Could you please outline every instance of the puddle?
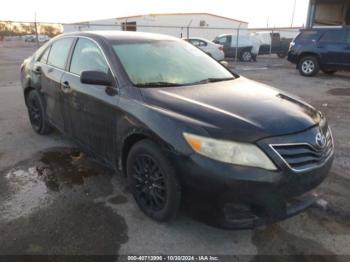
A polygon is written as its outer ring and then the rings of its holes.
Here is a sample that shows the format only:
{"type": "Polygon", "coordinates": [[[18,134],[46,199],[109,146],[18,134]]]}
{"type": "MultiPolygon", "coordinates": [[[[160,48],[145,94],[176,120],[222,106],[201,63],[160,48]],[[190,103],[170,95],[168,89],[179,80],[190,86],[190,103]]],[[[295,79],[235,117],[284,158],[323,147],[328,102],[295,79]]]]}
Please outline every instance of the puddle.
{"type": "Polygon", "coordinates": [[[30,178],[33,180],[39,180],[43,181],[48,189],[49,190],[57,192],[64,186],[72,188],[75,185],[82,185],[87,178],[90,177],[99,175],[106,170],[89,159],[81,152],[76,149],[64,148],[60,148],[54,150],[41,153],[32,160],[21,164],[17,167],[11,169],[6,175],[6,176],[10,181],[18,183],[25,182],[26,178],[30,178]]]}
{"type": "Polygon", "coordinates": [[[350,88],[334,88],[336,89],[332,89],[326,92],[329,94],[339,96],[350,96],[350,88]]]}
{"type": "Polygon", "coordinates": [[[95,199],[104,198],[113,194],[116,196],[110,200],[114,203],[122,203],[127,201],[126,197],[114,191],[112,183],[113,172],[93,161],[78,150],[67,148],[53,148],[48,151],[42,152],[8,170],[0,177],[7,189],[3,193],[5,199],[0,201],[0,254],[65,255],[110,255],[102,260],[111,261],[116,261],[118,252],[121,245],[128,241],[127,225],[123,217],[119,215],[117,208],[111,209],[106,202],[95,202],[95,199]]]}
{"type": "Polygon", "coordinates": [[[85,179],[92,176],[96,176],[102,173],[99,170],[101,167],[87,159],[85,155],[81,152],[75,149],[67,149],[60,151],[52,151],[44,153],[39,160],[36,166],[37,171],[39,176],[41,176],[50,190],[57,191],[63,186],[73,187],[75,185],[82,185],[85,179]]]}
{"type": "Polygon", "coordinates": [[[9,191],[5,197],[4,201],[0,201],[0,218],[7,220],[11,220],[31,213],[37,208],[43,208],[51,204],[55,196],[54,194],[66,188],[69,190],[76,186],[81,185],[90,177],[97,176],[107,172],[106,169],[89,159],[82,153],[76,149],[64,148],[54,148],[49,151],[43,152],[38,154],[31,159],[20,163],[9,170],[4,172],[5,176],[5,180],[8,185],[9,191]]]}
{"type": "MultiPolygon", "coordinates": [[[[114,211],[102,203],[97,203],[74,201],[74,199],[61,199],[50,206],[32,214],[28,217],[23,217],[7,223],[0,223],[1,230],[0,247],[0,254],[35,255],[110,255],[104,257],[102,261],[117,261],[116,256],[121,246],[128,241],[127,229],[127,225],[124,219],[114,211]]],[[[89,261],[91,260],[78,259],[75,261],[89,261]]]]}

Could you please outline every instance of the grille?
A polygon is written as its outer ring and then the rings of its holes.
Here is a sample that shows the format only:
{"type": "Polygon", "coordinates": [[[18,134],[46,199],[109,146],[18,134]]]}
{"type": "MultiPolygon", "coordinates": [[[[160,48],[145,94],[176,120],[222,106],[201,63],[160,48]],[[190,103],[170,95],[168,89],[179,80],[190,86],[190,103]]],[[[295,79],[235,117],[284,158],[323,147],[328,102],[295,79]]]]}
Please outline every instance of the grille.
{"type": "Polygon", "coordinates": [[[273,148],[279,155],[288,165],[292,169],[295,171],[301,171],[306,169],[310,169],[318,166],[324,163],[325,160],[329,158],[333,151],[333,142],[331,133],[328,129],[326,136],[326,145],[323,149],[318,149],[311,145],[307,143],[283,144],[276,145],[272,145],[273,148]]]}

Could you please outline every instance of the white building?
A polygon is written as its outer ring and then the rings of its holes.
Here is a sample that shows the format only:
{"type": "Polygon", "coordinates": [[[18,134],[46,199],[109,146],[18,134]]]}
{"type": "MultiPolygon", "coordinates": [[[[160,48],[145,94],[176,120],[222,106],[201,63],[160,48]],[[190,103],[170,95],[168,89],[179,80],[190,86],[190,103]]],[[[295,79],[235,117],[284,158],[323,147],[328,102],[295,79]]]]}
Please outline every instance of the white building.
{"type": "Polygon", "coordinates": [[[158,33],[170,35],[177,37],[182,37],[193,36],[206,38],[210,40],[214,39],[217,35],[233,33],[239,28],[244,30],[248,28],[248,23],[243,21],[211,14],[207,13],[173,13],[171,14],[154,14],[134,16],[123,17],[101,20],[90,21],[63,25],[64,32],[82,31],[101,30],[121,30],[145,32],[158,33]]]}

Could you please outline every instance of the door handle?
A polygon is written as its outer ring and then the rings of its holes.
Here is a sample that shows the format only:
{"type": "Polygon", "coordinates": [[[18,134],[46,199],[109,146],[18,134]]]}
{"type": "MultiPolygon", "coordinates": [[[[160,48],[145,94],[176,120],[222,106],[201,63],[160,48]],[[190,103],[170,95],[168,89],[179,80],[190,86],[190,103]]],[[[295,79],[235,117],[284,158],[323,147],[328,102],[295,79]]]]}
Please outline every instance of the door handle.
{"type": "Polygon", "coordinates": [[[38,66],[34,68],[34,73],[37,74],[41,74],[42,72],[42,68],[39,66],[38,66]]]}
{"type": "Polygon", "coordinates": [[[350,50],[350,45],[348,46],[347,47],[346,45],[345,50],[350,50]]]}
{"type": "Polygon", "coordinates": [[[70,90],[71,89],[68,81],[65,81],[61,83],[61,88],[63,92],[69,92],[70,90]]]}

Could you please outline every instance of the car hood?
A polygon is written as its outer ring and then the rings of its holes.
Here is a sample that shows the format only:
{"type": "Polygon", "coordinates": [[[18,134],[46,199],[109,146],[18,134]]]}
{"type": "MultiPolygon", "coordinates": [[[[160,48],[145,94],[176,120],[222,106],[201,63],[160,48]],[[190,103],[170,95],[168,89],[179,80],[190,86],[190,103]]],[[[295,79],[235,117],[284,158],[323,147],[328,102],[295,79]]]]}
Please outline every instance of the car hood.
{"type": "Polygon", "coordinates": [[[251,142],[265,137],[285,135],[302,131],[311,127],[319,123],[321,116],[315,109],[306,103],[279,90],[263,84],[241,77],[234,80],[200,85],[173,87],[157,88],[141,88],[146,104],[174,112],[205,124],[203,127],[207,130],[210,135],[217,138],[251,142]]]}

